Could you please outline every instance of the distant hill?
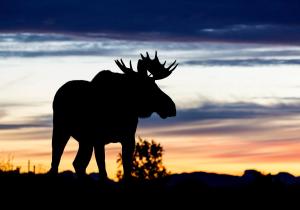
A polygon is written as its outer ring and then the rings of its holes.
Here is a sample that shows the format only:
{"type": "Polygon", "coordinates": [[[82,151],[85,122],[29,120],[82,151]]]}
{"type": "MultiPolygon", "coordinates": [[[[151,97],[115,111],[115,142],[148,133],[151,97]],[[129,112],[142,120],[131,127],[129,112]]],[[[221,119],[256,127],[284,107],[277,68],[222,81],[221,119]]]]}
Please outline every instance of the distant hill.
{"type": "Polygon", "coordinates": [[[185,173],[179,174],[174,174],[170,176],[166,184],[167,188],[175,188],[179,186],[186,185],[189,183],[192,184],[194,190],[197,190],[197,186],[204,186],[208,188],[238,188],[259,186],[261,187],[265,186],[276,187],[280,186],[282,187],[295,186],[293,187],[300,186],[300,177],[296,177],[290,174],[285,172],[281,172],[275,175],[270,175],[272,174],[265,175],[255,170],[246,170],[242,176],[235,176],[223,174],[208,173],[202,172],[185,173]]]}
{"type": "Polygon", "coordinates": [[[210,205],[218,204],[222,200],[228,202],[231,206],[235,201],[242,202],[246,202],[250,205],[265,203],[269,205],[274,205],[278,202],[282,202],[286,205],[292,203],[289,201],[297,201],[300,194],[300,177],[296,177],[288,173],[282,172],[275,175],[266,175],[254,170],[246,170],[242,176],[236,176],[221,174],[199,172],[176,174],[171,175],[162,179],[149,181],[134,181],[130,184],[121,182],[108,181],[104,183],[99,182],[96,173],[89,174],[87,177],[79,179],[75,174],[70,171],[66,171],[61,173],[55,177],[44,174],[22,174],[15,172],[0,172],[0,198],[7,199],[13,199],[46,200],[50,199],[51,201],[75,204],[75,201],[82,202],[109,201],[106,199],[119,200],[128,196],[138,201],[157,199],[163,201],[167,204],[179,202],[184,202],[187,197],[189,205],[195,202],[206,202],[210,201],[210,205]]]}

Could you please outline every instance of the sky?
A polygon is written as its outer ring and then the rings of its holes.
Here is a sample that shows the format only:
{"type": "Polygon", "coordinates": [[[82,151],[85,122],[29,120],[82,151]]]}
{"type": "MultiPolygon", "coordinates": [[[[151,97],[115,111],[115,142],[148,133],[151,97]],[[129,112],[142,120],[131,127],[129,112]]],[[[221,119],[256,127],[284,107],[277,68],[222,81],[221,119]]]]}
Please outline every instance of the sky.
{"type": "MultiPolygon", "coordinates": [[[[116,72],[121,72],[113,61],[121,58],[127,63],[132,60],[134,69],[141,53],[149,52],[152,57],[157,49],[160,60],[170,63],[177,59],[179,65],[171,76],[156,83],[175,101],[177,108],[177,117],[164,120],[154,114],[149,118],[140,120],[136,135],[149,140],[154,139],[164,147],[164,163],[169,171],[174,173],[202,171],[241,175],[245,169],[256,169],[266,173],[288,172],[300,176],[300,41],[300,4],[295,0],[239,1],[235,0],[221,1],[153,1],[149,2],[133,1],[88,1],[72,0],[32,1],[3,0],[0,5],[0,160],[5,161],[8,157],[13,157],[15,165],[20,165],[23,171],[27,171],[28,160],[37,170],[44,171],[50,168],[51,152],[52,110],[51,104],[55,93],[59,87],[69,80],[91,80],[97,72],[106,69],[116,72]]],[[[107,166],[109,177],[115,178],[117,168],[116,159],[122,147],[118,144],[111,144],[106,147],[107,166]]],[[[71,139],[66,148],[59,170],[72,170],[72,165],[78,146],[75,140],[71,139]]],[[[93,159],[88,168],[89,172],[98,171],[93,159]]]]}

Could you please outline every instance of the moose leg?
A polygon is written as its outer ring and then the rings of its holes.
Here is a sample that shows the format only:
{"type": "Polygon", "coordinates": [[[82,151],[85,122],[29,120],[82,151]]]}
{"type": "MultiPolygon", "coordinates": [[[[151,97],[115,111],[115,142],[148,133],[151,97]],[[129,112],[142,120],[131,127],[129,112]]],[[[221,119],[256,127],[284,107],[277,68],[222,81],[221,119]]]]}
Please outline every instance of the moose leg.
{"type": "Polygon", "coordinates": [[[105,163],[105,145],[99,144],[95,144],[95,156],[99,171],[99,177],[101,180],[105,180],[107,177],[107,175],[105,163]]]}
{"type": "Polygon", "coordinates": [[[132,138],[126,139],[127,141],[122,142],[122,158],[124,174],[124,179],[127,180],[131,178],[132,167],[132,163],[133,155],[135,147],[135,139],[134,137],[132,138]]]}
{"type": "Polygon", "coordinates": [[[92,145],[87,143],[79,142],[79,148],[76,156],[74,162],[73,160],[73,165],[76,172],[78,176],[84,176],[86,173],[86,169],[88,165],[92,155],[93,150],[93,146],[92,145]]]}
{"type": "Polygon", "coordinates": [[[51,174],[57,174],[58,172],[58,167],[65,147],[70,137],[67,132],[63,131],[62,128],[55,126],[53,127],[52,142],[52,157],[51,168],[49,172],[51,174]]]}

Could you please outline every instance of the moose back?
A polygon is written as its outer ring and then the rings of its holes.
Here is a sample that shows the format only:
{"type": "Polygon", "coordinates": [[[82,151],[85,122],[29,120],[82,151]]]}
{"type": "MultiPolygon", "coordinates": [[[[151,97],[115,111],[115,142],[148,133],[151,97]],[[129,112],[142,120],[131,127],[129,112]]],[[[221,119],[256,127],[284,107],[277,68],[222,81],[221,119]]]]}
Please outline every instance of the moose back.
{"type": "Polygon", "coordinates": [[[139,118],[149,117],[154,111],[162,118],[172,117],[176,115],[176,108],[174,102],[156,85],[155,80],[162,79],[168,77],[177,66],[176,61],[166,68],[165,65],[160,63],[156,52],[154,59],[150,59],[148,52],[145,57],[142,54],[137,66],[137,71],[133,70],[132,65],[130,60],[130,67],[126,67],[122,60],[115,62],[124,74],[114,73],[108,70],[101,71],[90,81],[79,80],[66,82],[57,92],[54,98],[53,105],[53,124],[52,147],[52,161],[49,173],[57,173],[60,160],[67,142],[71,136],[79,142],[79,148],[73,164],[75,170],[78,175],[84,175],[94,149],[100,177],[105,179],[107,175],[105,167],[105,145],[112,142],[120,142],[122,146],[122,153],[124,174],[124,178],[130,178],[132,160],[135,144],[135,134],[139,118]]]}

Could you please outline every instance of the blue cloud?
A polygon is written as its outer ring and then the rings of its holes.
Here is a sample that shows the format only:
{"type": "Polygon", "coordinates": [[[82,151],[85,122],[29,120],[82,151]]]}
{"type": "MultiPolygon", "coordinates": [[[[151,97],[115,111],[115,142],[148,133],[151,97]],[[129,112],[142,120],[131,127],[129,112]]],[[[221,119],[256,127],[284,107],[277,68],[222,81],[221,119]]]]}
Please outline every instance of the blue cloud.
{"type": "MultiPolygon", "coordinates": [[[[174,118],[169,118],[165,120],[161,120],[157,115],[154,115],[150,118],[145,119],[141,119],[139,126],[146,128],[156,128],[165,126],[167,127],[169,126],[182,125],[210,120],[218,121],[234,119],[234,120],[253,119],[274,118],[284,116],[291,116],[300,115],[300,104],[296,103],[292,104],[280,104],[269,106],[262,105],[251,103],[228,103],[224,104],[218,103],[210,103],[208,102],[196,108],[190,109],[184,109],[178,110],[177,116],[174,118]]],[[[36,116],[29,118],[25,121],[21,123],[18,122],[9,124],[0,124],[0,129],[18,129],[22,128],[45,127],[52,127],[52,115],[50,114],[48,115],[44,115],[36,116]]]]}
{"type": "Polygon", "coordinates": [[[183,62],[180,64],[191,65],[212,66],[256,66],[275,65],[300,65],[300,59],[256,59],[250,58],[248,59],[218,59],[212,60],[214,59],[202,60],[192,60],[183,62]]]}
{"type": "Polygon", "coordinates": [[[27,120],[22,122],[6,123],[0,123],[0,130],[14,130],[26,128],[48,128],[52,127],[52,115],[40,115],[42,116],[37,116],[30,118],[27,120]]]}
{"type": "Polygon", "coordinates": [[[213,103],[207,103],[196,108],[190,109],[179,110],[175,118],[169,118],[165,120],[160,119],[157,115],[152,116],[151,118],[140,120],[138,135],[143,135],[148,134],[162,136],[190,136],[213,135],[233,135],[246,134],[260,132],[264,132],[272,130],[289,129],[295,129],[299,128],[293,124],[272,124],[277,119],[283,117],[287,119],[286,117],[296,116],[300,116],[300,104],[279,104],[270,106],[266,106],[252,103],[231,103],[227,104],[213,103]]]}
{"type": "Polygon", "coordinates": [[[260,65],[276,65],[280,64],[287,65],[299,65],[300,56],[299,55],[300,51],[298,47],[292,46],[276,46],[265,44],[245,44],[209,42],[163,42],[151,41],[151,42],[127,40],[119,40],[90,37],[85,37],[63,34],[48,34],[26,33],[4,33],[0,35],[0,57],[30,57],[65,56],[111,56],[116,57],[137,56],[138,52],[142,52],[146,49],[152,51],[157,50],[166,54],[170,52],[176,52],[177,59],[181,64],[192,65],[203,65],[207,66],[212,65],[247,66],[260,65]]]}
{"type": "Polygon", "coordinates": [[[145,128],[148,127],[156,127],[181,125],[198,122],[210,120],[218,121],[227,120],[259,119],[266,118],[274,118],[282,116],[291,116],[300,115],[300,103],[288,104],[278,104],[269,106],[252,103],[212,103],[208,102],[196,108],[178,110],[176,118],[170,118],[166,120],[162,120],[156,115],[148,119],[141,120],[140,126],[145,128]]]}
{"type": "MultiPolygon", "coordinates": [[[[178,110],[177,116],[174,118],[169,118],[165,120],[160,119],[157,115],[154,115],[150,118],[144,119],[140,119],[138,135],[141,130],[143,134],[148,132],[142,129],[148,129],[152,135],[169,136],[181,136],[220,134],[225,135],[230,134],[245,133],[270,130],[275,129],[284,129],[286,126],[290,128],[295,125],[290,124],[286,125],[277,124],[279,125],[269,124],[275,119],[281,117],[300,116],[300,103],[288,104],[280,104],[268,106],[251,103],[229,103],[225,104],[217,103],[206,103],[196,108],[178,110]]],[[[30,131],[28,135],[49,136],[50,129],[52,128],[52,114],[32,117],[22,122],[17,122],[8,124],[4,123],[0,124],[0,130],[13,130],[13,131],[26,128],[46,128],[43,131],[37,130],[30,131]]]]}

